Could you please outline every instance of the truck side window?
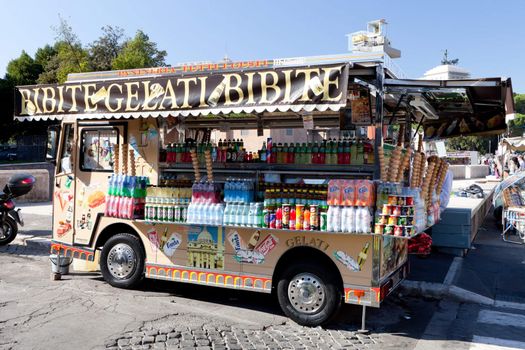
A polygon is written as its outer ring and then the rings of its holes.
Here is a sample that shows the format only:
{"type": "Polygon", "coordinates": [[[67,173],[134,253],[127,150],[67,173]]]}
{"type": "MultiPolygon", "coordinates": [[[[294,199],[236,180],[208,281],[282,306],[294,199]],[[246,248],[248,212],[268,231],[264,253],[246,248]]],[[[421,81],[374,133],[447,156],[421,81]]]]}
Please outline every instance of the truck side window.
{"type": "Polygon", "coordinates": [[[73,147],[74,137],[74,129],[72,124],[65,124],[64,131],[64,138],[62,148],[62,153],[60,161],[59,169],[59,173],[72,173],[72,158],[71,156],[73,147]]]}
{"type": "Polygon", "coordinates": [[[83,130],[81,137],[82,142],[81,146],[80,165],[81,170],[86,171],[112,171],[113,163],[114,144],[118,144],[118,129],[102,129],[92,130],[88,130],[83,130]]]}

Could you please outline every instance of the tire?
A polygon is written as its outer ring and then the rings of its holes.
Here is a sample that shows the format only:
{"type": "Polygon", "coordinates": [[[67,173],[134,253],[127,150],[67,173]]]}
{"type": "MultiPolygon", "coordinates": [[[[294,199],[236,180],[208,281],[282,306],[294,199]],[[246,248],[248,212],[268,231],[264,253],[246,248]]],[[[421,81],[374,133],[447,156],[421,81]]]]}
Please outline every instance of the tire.
{"type": "Polygon", "coordinates": [[[138,285],[144,277],[144,270],[145,258],[143,246],[139,238],[129,233],[120,233],[111,237],[103,246],[100,259],[100,267],[104,280],[114,287],[129,289],[138,285]]]}
{"type": "Polygon", "coordinates": [[[6,245],[12,242],[16,237],[18,231],[18,227],[16,222],[15,221],[15,220],[8,216],[6,216],[4,225],[3,230],[4,228],[4,233],[7,232],[7,234],[4,238],[0,238],[0,246],[6,245]]]}
{"type": "Polygon", "coordinates": [[[333,320],[337,315],[342,303],[342,293],[340,283],[334,271],[330,268],[320,265],[310,263],[300,262],[290,266],[285,269],[279,278],[277,289],[277,297],[282,310],[288,317],[297,323],[304,326],[317,326],[326,324],[333,320]],[[305,292],[309,294],[306,298],[302,297],[300,292],[305,292]]]}

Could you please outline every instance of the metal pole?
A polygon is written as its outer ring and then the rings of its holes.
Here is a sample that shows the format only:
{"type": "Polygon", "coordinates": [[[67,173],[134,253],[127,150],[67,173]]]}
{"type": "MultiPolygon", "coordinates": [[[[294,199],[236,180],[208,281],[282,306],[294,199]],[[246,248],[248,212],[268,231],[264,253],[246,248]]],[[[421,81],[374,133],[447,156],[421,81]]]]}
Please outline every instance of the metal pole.
{"type": "Polygon", "coordinates": [[[383,147],[383,107],[384,85],[384,68],[382,64],[378,64],[376,67],[376,77],[375,86],[376,90],[375,113],[376,111],[375,120],[375,141],[374,146],[375,160],[375,168],[374,179],[380,179],[380,171],[378,151],[380,147],[383,147]]]}
{"type": "Polygon", "coordinates": [[[365,328],[366,316],[366,305],[363,305],[362,312],[362,320],[361,327],[358,331],[358,333],[368,333],[369,331],[365,328]]]}

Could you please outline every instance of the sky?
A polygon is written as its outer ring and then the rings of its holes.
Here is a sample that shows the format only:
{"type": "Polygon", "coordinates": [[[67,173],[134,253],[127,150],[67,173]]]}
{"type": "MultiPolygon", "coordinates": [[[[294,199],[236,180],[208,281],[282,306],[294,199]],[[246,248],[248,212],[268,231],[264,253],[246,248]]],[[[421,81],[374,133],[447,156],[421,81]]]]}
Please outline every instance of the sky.
{"type": "Polygon", "coordinates": [[[89,1],[37,0],[16,1],[0,0],[0,10],[3,14],[0,21],[0,77],[4,76],[7,63],[24,50],[33,56],[37,48],[54,43],[56,35],[52,28],[59,24],[59,15],[68,21],[84,45],[97,39],[102,33],[100,28],[105,25],[120,26],[130,38],[140,28],[162,49],[167,51],[167,63],[172,65],[181,62],[220,61],[226,54],[233,60],[294,57],[343,53],[348,52],[346,34],[365,29],[368,21],[384,18],[388,23],[387,35],[394,47],[401,50],[402,58],[395,60],[409,78],[419,78],[429,69],[439,64],[446,48],[450,58],[459,58],[459,66],[468,69],[474,77],[512,77],[514,92],[525,93],[525,0],[453,0],[426,1],[404,0],[344,1],[240,0],[222,1],[204,0],[182,1],[93,0],[89,1]]]}

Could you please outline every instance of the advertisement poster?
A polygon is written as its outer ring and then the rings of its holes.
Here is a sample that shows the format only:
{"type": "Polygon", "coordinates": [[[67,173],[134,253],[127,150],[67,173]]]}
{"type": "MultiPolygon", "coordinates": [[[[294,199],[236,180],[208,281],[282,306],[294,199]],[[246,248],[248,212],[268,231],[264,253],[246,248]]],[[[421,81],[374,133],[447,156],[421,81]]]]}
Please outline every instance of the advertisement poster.
{"type": "Polygon", "coordinates": [[[380,273],[381,278],[385,277],[406,261],[407,257],[407,244],[408,240],[404,239],[399,239],[389,236],[383,236],[381,251],[382,257],[382,262],[381,266],[380,273]]]}
{"type": "Polygon", "coordinates": [[[204,269],[224,269],[224,239],[222,229],[222,227],[208,226],[191,226],[188,230],[187,259],[187,266],[204,269]]]}

